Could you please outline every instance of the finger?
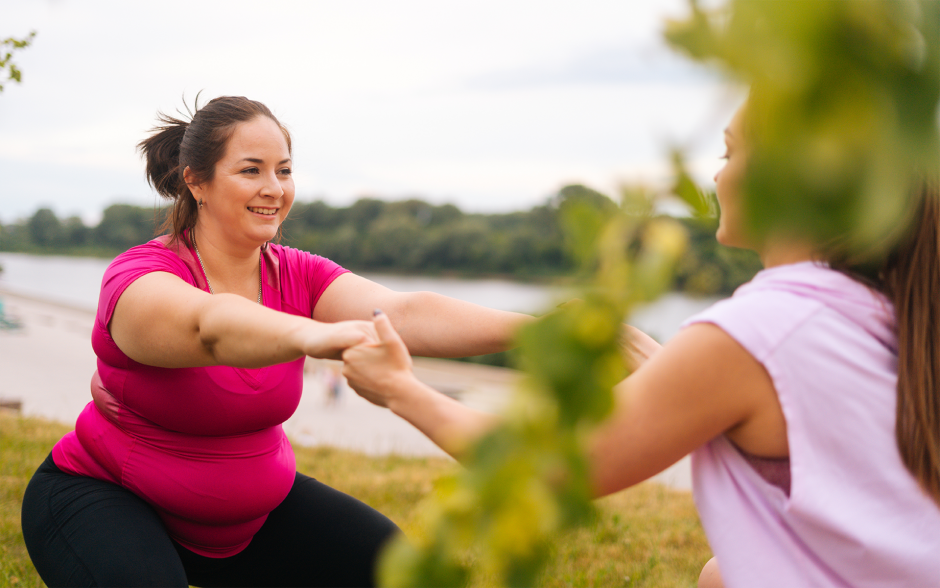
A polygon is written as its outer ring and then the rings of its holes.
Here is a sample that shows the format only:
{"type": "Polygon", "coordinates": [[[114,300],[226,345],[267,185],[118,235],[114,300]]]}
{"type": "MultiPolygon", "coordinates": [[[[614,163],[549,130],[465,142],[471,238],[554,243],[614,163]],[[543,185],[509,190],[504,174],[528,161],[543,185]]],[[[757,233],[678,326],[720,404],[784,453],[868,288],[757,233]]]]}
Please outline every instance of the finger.
{"type": "Polygon", "coordinates": [[[373,323],[379,338],[379,341],[383,343],[402,343],[401,338],[395,330],[387,316],[379,310],[373,318],[373,323]]]}

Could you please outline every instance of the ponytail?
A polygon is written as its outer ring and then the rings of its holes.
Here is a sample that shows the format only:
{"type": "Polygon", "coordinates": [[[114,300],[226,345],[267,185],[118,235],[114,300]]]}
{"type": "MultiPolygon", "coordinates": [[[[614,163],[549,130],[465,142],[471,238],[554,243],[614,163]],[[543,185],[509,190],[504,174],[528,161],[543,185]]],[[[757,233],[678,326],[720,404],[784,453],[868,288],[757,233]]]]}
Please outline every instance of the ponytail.
{"type": "Polygon", "coordinates": [[[898,343],[898,369],[896,437],[903,462],[925,491],[940,506],[940,192],[937,181],[926,181],[921,186],[919,209],[914,217],[909,231],[888,258],[883,274],[883,290],[894,305],[898,343]]]}
{"type": "Polygon", "coordinates": [[[157,230],[157,234],[171,233],[179,238],[186,229],[190,229],[195,225],[198,209],[190,191],[183,179],[183,169],[180,165],[180,147],[189,124],[188,122],[159,113],[158,120],[159,124],[152,129],[149,137],[138,143],[137,147],[146,160],[146,175],[148,182],[161,197],[174,201],[172,209],[157,230]]]}

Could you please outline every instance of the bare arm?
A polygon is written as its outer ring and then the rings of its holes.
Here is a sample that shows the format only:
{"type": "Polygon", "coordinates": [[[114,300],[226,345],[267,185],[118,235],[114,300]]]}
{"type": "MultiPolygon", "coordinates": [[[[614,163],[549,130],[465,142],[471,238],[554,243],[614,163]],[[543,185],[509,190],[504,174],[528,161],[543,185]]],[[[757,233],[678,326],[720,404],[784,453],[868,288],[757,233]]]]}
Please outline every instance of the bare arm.
{"type": "MultiPolygon", "coordinates": [[[[615,411],[590,437],[588,451],[593,487],[598,495],[609,494],[649,478],[723,432],[740,447],[753,454],[767,456],[787,455],[786,427],[773,384],[763,367],[724,331],[712,325],[704,324],[689,326],[616,388],[615,411]]],[[[351,348],[344,352],[344,373],[355,390],[370,401],[389,408],[423,432],[446,451],[457,458],[465,445],[495,424],[494,418],[473,410],[426,387],[412,376],[410,359],[385,318],[375,320],[380,342],[351,348]]]]}
{"type": "Polygon", "coordinates": [[[355,274],[344,274],[335,280],[322,295],[314,312],[314,319],[327,322],[370,318],[374,309],[379,308],[386,314],[412,354],[431,357],[461,357],[498,352],[511,348],[516,330],[535,318],[523,314],[492,309],[430,292],[396,292],[355,274]]]}
{"type": "Polygon", "coordinates": [[[696,324],[685,329],[658,351],[639,369],[615,388],[615,410],[593,435],[589,443],[589,458],[594,488],[598,495],[609,494],[642,481],[665,469],[695,449],[724,433],[740,447],[754,454],[774,457],[788,454],[785,421],[771,380],[761,364],[723,330],[711,324],[696,324]]]}
{"type": "Polygon", "coordinates": [[[375,326],[380,341],[348,348],[343,354],[344,364],[343,373],[356,392],[374,404],[387,407],[421,431],[436,444],[452,456],[459,459],[466,445],[499,422],[495,417],[469,408],[418,381],[413,375],[411,358],[401,339],[395,331],[386,315],[380,313],[375,319],[375,326]]]}
{"type": "Polygon", "coordinates": [[[174,275],[163,272],[154,272],[138,278],[122,294],[117,303],[109,325],[111,336],[122,352],[137,362],[158,367],[190,367],[214,365],[228,365],[238,367],[260,367],[289,361],[305,355],[330,358],[339,357],[343,349],[355,344],[375,340],[374,328],[369,322],[361,321],[327,324],[265,308],[239,296],[230,294],[211,295],[194,288],[174,275]]]}
{"type": "Polygon", "coordinates": [[[631,374],[635,371],[661,349],[662,345],[645,333],[639,329],[630,325],[624,324],[622,329],[621,342],[622,353],[626,366],[631,374]]]}

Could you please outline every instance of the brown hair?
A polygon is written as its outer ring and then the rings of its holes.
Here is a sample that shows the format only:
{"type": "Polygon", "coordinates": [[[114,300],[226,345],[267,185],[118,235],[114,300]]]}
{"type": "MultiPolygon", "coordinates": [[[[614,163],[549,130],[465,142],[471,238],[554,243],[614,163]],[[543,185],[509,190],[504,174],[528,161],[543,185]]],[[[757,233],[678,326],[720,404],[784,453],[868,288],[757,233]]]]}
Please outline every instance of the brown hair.
{"type": "Polygon", "coordinates": [[[898,348],[898,363],[896,437],[902,461],[933,500],[940,506],[940,182],[935,177],[919,180],[915,185],[915,202],[906,229],[877,269],[870,262],[854,261],[831,261],[832,267],[882,291],[894,305],[898,348]]]}
{"type": "Polygon", "coordinates": [[[284,135],[290,154],[291,150],[291,135],[264,104],[243,97],[225,96],[213,99],[201,108],[196,104],[188,122],[158,112],[158,125],[151,129],[149,136],[136,146],[146,159],[146,175],[149,183],[162,197],[174,201],[172,209],[157,232],[170,233],[176,238],[181,238],[186,230],[195,226],[198,215],[198,206],[182,176],[187,166],[198,184],[213,180],[216,163],[224,156],[226,147],[238,124],[250,121],[263,115],[277,123],[284,135]]]}

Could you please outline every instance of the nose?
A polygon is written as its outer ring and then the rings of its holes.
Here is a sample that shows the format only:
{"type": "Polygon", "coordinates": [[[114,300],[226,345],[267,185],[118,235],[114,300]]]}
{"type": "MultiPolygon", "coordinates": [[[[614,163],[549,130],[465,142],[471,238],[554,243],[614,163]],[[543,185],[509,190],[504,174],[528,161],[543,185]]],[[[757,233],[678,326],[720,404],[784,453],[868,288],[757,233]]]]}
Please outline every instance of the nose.
{"type": "Polygon", "coordinates": [[[272,172],[265,175],[265,181],[262,187],[260,195],[264,197],[279,198],[284,195],[284,190],[277,176],[277,172],[272,172]]]}

